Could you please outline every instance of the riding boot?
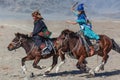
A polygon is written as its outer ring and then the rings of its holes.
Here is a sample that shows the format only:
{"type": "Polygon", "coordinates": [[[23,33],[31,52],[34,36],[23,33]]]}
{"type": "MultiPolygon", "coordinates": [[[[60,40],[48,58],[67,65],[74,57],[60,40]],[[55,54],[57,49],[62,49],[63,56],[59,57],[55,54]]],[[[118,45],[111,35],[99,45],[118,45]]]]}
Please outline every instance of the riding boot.
{"type": "Polygon", "coordinates": [[[99,44],[100,42],[100,40],[96,40],[96,43],[99,44]]]}
{"type": "Polygon", "coordinates": [[[48,47],[45,46],[45,44],[41,44],[40,49],[42,50],[42,54],[40,55],[45,55],[50,53],[50,49],[49,51],[48,47]]]}
{"type": "Polygon", "coordinates": [[[93,56],[94,54],[94,47],[92,46],[90,46],[90,56],[93,56]]]}

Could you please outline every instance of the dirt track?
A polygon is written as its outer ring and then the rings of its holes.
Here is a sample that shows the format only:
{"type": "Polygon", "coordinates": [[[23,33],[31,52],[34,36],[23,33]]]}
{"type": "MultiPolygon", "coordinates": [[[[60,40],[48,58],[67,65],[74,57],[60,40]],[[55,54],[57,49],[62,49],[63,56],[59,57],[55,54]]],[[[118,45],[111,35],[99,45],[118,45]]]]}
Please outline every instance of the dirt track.
{"type": "MultiPolygon", "coordinates": [[[[35,76],[34,78],[30,78],[30,80],[68,80],[120,80],[120,54],[114,51],[111,51],[109,54],[110,56],[106,65],[105,66],[105,70],[103,71],[98,72],[94,78],[86,78],[85,75],[87,74],[83,73],[80,73],[78,69],[75,67],[77,60],[76,60],[69,58],[66,55],[66,63],[65,63],[57,74],[56,75],[55,70],[54,68],[47,78],[40,75],[45,72],[46,69],[40,70],[39,70],[32,68],[32,65],[33,61],[26,62],[26,65],[29,72],[34,72],[35,76]]],[[[0,23],[1,27],[0,25],[0,80],[25,80],[25,78],[23,74],[22,76],[21,69],[21,58],[25,56],[25,51],[21,48],[15,51],[17,52],[13,51],[11,52],[7,50],[7,46],[11,41],[14,37],[14,33],[18,32],[25,33],[30,33],[31,27],[26,27],[22,26],[18,27],[18,26],[14,26],[11,24],[15,24],[17,25],[17,23],[15,23],[9,24],[9,26],[3,23],[0,23]],[[28,28],[30,28],[30,29],[26,30],[28,28]]],[[[120,44],[120,21],[102,21],[100,21],[93,22],[94,27],[94,31],[100,34],[105,34],[112,38],[114,38],[117,43],[120,44]]],[[[66,28],[68,28],[75,31],[78,31],[79,27],[78,26],[74,26],[66,24],[62,21],[61,22],[57,21],[48,21],[46,22],[49,27],[49,28],[53,33],[52,37],[57,37],[60,33],[60,32],[66,28]]],[[[90,67],[94,67],[94,68],[100,63],[101,59],[100,57],[94,56],[87,59],[89,68],[90,67]]],[[[48,58],[50,59],[42,60],[39,63],[39,65],[44,65],[48,68],[51,64],[52,62],[52,58],[48,58]]],[[[32,24],[27,25],[27,21],[25,24],[25,22],[24,23],[20,23],[18,24],[30,26],[28,25],[32,25],[32,24]]]]}

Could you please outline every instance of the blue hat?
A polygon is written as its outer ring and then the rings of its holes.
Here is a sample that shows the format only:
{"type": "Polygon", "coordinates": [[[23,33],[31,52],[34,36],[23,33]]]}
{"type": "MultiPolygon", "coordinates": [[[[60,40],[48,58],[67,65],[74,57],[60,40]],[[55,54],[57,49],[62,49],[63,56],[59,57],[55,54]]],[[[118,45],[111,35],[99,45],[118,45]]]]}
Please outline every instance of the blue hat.
{"type": "Polygon", "coordinates": [[[83,5],[85,4],[81,3],[83,4],[79,4],[77,8],[78,11],[84,11],[84,6],[83,5]]]}

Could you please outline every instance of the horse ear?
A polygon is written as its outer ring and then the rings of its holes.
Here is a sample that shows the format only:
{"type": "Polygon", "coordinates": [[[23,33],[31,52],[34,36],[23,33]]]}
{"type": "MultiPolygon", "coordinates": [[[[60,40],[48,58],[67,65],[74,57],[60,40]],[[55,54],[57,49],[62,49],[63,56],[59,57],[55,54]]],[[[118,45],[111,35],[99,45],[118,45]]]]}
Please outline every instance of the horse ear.
{"type": "Polygon", "coordinates": [[[15,33],[15,36],[17,36],[17,33],[15,33]]]}
{"type": "Polygon", "coordinates": [[[16,34],[15,32],[15,36],[19,36],[20,33],[18,31],[16,34]]]}

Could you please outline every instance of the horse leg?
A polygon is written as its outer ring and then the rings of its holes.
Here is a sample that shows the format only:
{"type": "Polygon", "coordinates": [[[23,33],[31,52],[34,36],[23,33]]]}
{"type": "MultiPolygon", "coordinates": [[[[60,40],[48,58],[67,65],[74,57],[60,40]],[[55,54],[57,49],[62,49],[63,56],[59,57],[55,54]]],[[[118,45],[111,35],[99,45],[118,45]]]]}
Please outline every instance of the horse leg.
{"type": "Polygon", "coordinates": [[[78,60],[77,65],[76,63],[76,67],[82,71],[86,71],[86,65],[85,60],[85,56],[81,56],[78,60]]]}
{"type": "Polygon", "coordinates": [[[97,72],[100,70],[104,70],[104,66],[106,63],[109,57],[108,53],[109,53],[112,48],[112,43],[110,38],[106,38],[105,36],[104,41],[104,46],[102,45],[103,48],[102,53],[97,54],[102,57],[103,57],[102,62],[101,61],[100,65],[98,65],[95,69],[96,73],[97,72]]]}
{"type": "Polygon", "coordinates": [[[106,53],[103,57],[103,59],[101,63],[95,68],[95,72],[99,72],[100,70],[104,70],[104,65],[106,64],[107,60],[109,57],[106,53]]]}
{"type": "Polygon", "coordinates": [[[27,56],[21,59],[23,60],[21,60],[22,66],[21,67],[24,74],[28,73],[27,72],[27,69],[25,65],[25,61],[32,60],[35,58],[29,55],[27,56]]]}
{"type": "Polygon", "coordinates": [[[54,55],[53,57],[53,61],[51,66],[45,71],[45,74],[48,74],[56,65],[58,61],[58,55],[54,55]]]}
{"type": "Polygon", "coordinates": [[[102,57],[103,57],[102,61],[95,69],[96,72],[99,72],[100,70],[104,70],[104,66],[106,63],[109,57],[109,55],[107,53],[111,50],[107,47],[103,50],[103,54],[97,54],[102,57]]]}
{"type": "Polygon", "coordinates": [[[58,73],[58,71],[59,71],[61,66],[65,63],[65,54],[61,51],[60,50],[59,55],[61,59],[61,61],[56,68],[56,73],[58,73]]]}
{"type": "Polygon", "coordinates": [[[36,56],[34,62],[33,63],[33,67],[39,69],[44,69],[36,64],[40,63],[39,62],[41,58],[40,56],[36,56]]]}

